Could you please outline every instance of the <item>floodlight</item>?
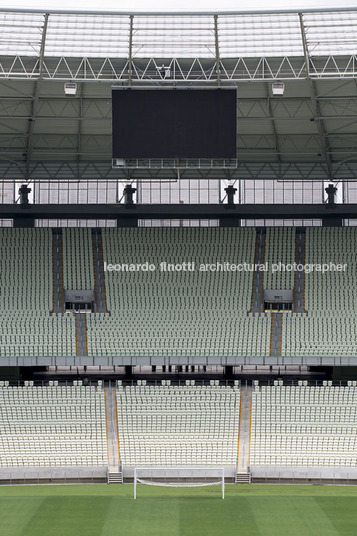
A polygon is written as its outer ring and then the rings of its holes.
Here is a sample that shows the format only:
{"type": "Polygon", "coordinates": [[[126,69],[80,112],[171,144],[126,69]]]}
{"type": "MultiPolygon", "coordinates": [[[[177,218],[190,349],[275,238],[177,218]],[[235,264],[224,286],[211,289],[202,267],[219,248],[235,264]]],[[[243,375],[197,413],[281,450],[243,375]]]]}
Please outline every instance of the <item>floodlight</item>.
{"type": "Polygon", "coordinates": [[[285,85],[283,82],[273,82],[272,85],[272,91],[273,95],[284,95],[285,85]]]}
{"type": "Polygon", "coordinates": [[[325,192],[326,192],[328,196],[327,203],[329,205],[334,205],[335,203],[335,196],[337,192],[337,188],[335,187],[333,183],[330,183],[326,189],[325,187],[325,192]]]}
{"type": "Polygon", "coordinates": [[[19,188],[18,193],[20,197],[20,202],[21,208],[27,208],[29,204],[29,200],[28,195],[31,191],[31,187],[30,189],[26,184],[24,184],[19,188]]]}
{"type": "Polygon", "coordinates": [[[68,82],[64,84],[64,91],[66,95],[76,95],[77,89],[77,85],[76,83],[68,82]]]}

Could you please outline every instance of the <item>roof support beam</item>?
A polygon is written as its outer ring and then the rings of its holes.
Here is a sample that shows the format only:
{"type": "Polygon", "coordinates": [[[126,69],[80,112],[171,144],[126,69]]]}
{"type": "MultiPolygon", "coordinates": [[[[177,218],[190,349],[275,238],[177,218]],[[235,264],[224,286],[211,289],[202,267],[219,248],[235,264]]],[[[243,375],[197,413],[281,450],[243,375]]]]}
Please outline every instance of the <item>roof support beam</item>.
{"type": "Polygon", "coordinates": [[[305,59],[306,73],[310,86],[311,100],[314,111],[315,117],[318,123],[317,124],[319,134],[321,142],[321,148],[326,164],[328,172],[329,180],[333,180],[331,152],[323,121],[320,116],[321,114],[320,103],[318,99],[318,95],[316,89],[316,82],[311,78],[310,71],[310,60],[302,12],[299,13],[299,17],[302,41],[305,59]]]}
{"type": "Polygon", "coordinates": [[[130,87],[132,83],[133,60],[132,54],[133,44],[133,26],[134,16],[130,14],[130,21],[129,36],[129,40],[128,61],[128,81],[130,87]]]}
{"type": "Polygon", "coordinates": [[[271,119],[274,138],[274,141],[279,163],[281,162],[281,149],[276,128],[275,119],[272,108],[271,103],[271,101],[269,93],[269,87],[268,83],[266,83],[266,87],[267,101],[269,117],[271,119]]]}
{"type": "Polygon", "coordinates": [[[216,67],[217,85],[219,86],[221,85],[220,68],[220,56],[219,47],[218,26],[218,15],[214,15],[214,24],[215,44],[215,49],[216,67]]]}
{"type": "Polygon", "coordinates": [[[41,45],[40,52],[38,73],[38,77],[34,83],[34,87],[33,98],[31,108],[31,115],[29,119],[29,124],[27,133],[28,137],[26,152],[26,180],[28,180],[30,175],[30,164],[33,142],[33,134],[36,116],[38,107],[40,87],[40,83],[43,76],[44,58],[48,20],[49,16],[47,12],[44,16],[44,21],[42,33],[41,45]]]}
{"type": "Polygon", "coordinates": [[[79,116],[78,120],[77,141],[77,163],[78,169],[79,171],[79,165],[81,156],[81,149],[82,145],[81,140],[83,120],[83,101],[82,97],[83,91],[83,86],[81,83],[79,86],[79,116]]]}

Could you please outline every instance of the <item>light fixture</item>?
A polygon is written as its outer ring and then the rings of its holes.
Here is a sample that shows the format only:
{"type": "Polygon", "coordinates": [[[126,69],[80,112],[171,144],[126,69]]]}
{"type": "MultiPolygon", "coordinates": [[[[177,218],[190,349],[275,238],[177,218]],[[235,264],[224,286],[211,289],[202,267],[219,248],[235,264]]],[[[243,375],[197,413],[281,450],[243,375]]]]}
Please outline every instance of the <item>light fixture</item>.
{"type": "Polygon", "coordinates": [[[171,70],[169,66],[165,66],[163,63],[161,67],[157,67],[159,73],[162,79],[170,79],[171,77],[171,70]]]}
{"type": "Polygon", "coordinates": [[[76,95],[77,89],[77,84],[72,82],[68,82],[64,84],[64,91],[66,95],[76,95]]]}
{"type": "Polygon", "coordinates": [[[18,193],[20,197],[20,202],[21,208],[28,208],[29,202],[28,194],[32,191],[31,188],[29,188],[27,184],[22,184],[18,191],[18,193]]]}
{"type": "Polygon", "coordinates": [[[275,95],[280,95],[280,96],[284,95],[285,85],[283,82],[273,82],[272,85],[272,94],[275,95]]]}

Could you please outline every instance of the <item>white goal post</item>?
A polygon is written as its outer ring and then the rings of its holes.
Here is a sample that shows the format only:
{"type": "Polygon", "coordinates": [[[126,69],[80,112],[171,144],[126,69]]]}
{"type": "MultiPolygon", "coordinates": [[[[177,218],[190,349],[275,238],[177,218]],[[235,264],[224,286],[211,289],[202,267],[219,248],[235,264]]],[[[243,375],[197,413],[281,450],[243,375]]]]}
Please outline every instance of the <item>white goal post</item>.
{"type": "Polygon", "coordinates": [[[221,485],[222,499],[224,499],[225,493],[225,470],[221,467],[181,467],[169,466],[165,467],[161,466],[156,467],[153,466],[149,467],[134,467],[134,499],[137,499],[137,485],[141,484],[154,486],[173,487],[181,488],[186,487],[198,487],[216,485],[221,485]]]}

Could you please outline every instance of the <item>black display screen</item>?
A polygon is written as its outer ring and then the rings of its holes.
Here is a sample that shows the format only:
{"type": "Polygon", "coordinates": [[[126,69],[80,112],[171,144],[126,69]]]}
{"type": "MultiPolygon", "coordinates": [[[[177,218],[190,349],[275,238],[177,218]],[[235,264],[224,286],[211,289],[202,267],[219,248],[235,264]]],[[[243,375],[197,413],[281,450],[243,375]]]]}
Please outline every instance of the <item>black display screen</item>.
{"type": "Polygon", "coordinates": [[[129,90],[112,90],[112,110],[113,158],[236,158],[236,91],[223,89],[205,90],[196,89],[184,90],[129,90]]]}

